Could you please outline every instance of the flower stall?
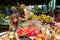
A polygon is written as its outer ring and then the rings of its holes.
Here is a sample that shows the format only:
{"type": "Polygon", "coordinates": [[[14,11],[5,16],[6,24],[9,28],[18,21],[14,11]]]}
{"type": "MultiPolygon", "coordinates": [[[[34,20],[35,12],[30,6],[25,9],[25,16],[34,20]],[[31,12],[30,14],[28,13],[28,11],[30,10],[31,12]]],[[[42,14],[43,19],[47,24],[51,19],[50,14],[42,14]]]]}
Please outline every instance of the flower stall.
{"type": "MultiPolygon", "coordinates": [[[[20,23],[20,27],[21,26],[17,31],[17,34],[20,39],[21,39],[21,36],[24,36],[22,37],[26,36],[32,40],[56,40],[55,37],[56,39],[55,31],[57,30],[56,26],[57,26],[54,20],[54,18],[52,18],[52,17],[48,15],[43,14],[39,16],[35,15],[32,15],[29,19],[25,21],[20,23]],[[54,28],[53,29],[53,27],[54,27],[54,28]]],[[[13,32],[10,32],[8,36],[6,36],[10,39],[15,39],[15,36],[13,32]],[[11,36],[12,36],[12,37],[11,38],[11,36]]],[[[8,16],[4,18],[7,20],[8,18],[9,20],[9,16],[8,16]]],[[[9,22],[8,20],[7,22],[9,22]]],[[[5,21],[5,22],[6,22],[7,21],[5,21]]],[[[8,34],[8,33],[7,32],[7,34],[8,34]]],[[[2,39],[3,39],[3,38],[2,37],[2,39]]]]}

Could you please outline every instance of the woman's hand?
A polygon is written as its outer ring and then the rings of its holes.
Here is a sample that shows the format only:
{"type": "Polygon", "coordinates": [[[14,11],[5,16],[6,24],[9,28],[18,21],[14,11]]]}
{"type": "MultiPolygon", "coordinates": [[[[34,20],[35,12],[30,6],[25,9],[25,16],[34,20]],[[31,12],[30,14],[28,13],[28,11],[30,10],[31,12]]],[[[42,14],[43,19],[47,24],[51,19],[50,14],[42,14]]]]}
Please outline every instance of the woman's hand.
{"type": "Polygon", "coordinates": [[[17,34],[17,32],[15,32],[15,36],[16,40],[19,40],[19,38],[17,34]]]}

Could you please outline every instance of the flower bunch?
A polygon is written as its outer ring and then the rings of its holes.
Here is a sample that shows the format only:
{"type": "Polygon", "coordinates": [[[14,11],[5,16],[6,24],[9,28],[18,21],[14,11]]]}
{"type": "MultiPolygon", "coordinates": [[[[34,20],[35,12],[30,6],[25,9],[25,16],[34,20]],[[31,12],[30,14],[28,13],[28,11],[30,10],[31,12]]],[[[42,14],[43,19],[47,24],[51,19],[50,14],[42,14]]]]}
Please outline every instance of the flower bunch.
{"type": "Polygon", "coordinates": [[[27,27],[17,30],[17,34],[20,36],[21,35],[27,35],[29,37],[38,36],[36,35],[41,34],[41,30],[40,30],[35,27],[36,28],[30,27],[27,27]]]}
{"type": "Polygon", "coordinates": [[[51,17],[51,16],[44,14],[40,15],[42,16],[33,15],[32,18],[33,19],[37,19],[41,21],[42,22],[48,23],[53,22],[54,22],[54,18],[51,17]]]}

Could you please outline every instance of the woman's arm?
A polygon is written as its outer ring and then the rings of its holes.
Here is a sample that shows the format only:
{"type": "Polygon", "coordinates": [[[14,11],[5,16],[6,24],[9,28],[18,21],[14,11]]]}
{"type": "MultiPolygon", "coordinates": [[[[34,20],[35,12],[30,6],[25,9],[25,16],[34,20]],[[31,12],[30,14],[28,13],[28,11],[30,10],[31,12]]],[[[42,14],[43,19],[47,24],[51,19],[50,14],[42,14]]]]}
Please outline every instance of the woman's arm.
{"type": "Polygon", "coordinates": [[[16,31],[15,34],[16,40],[20,40],[19,39],[16,31]]]}

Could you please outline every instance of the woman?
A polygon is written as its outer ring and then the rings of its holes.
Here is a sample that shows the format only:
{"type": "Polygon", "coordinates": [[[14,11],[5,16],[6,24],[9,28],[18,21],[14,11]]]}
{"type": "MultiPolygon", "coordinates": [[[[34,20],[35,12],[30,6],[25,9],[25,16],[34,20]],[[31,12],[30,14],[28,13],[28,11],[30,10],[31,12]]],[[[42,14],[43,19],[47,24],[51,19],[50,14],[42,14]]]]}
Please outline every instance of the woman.
{"type": "Polygon", "coordinates": [[[17,39],[18,36],[14,36],[18,34],[15,34],[17,31],[20,25],[20,20],[17,14],[15,13],[13,13],[10,17],[10,23],[9,32],[7,32],[8,35],[6,36],[10,37],[8,38],[13,40],[17,39]]]}
{"type": "Polygon", "coordinates": [[[10,20],[10,24],[9,31],[10,31],[17,32],[15,31],[19,28],[20,24],[20,21],[18,15],[15,13],[11,15],[10,20]]]}

